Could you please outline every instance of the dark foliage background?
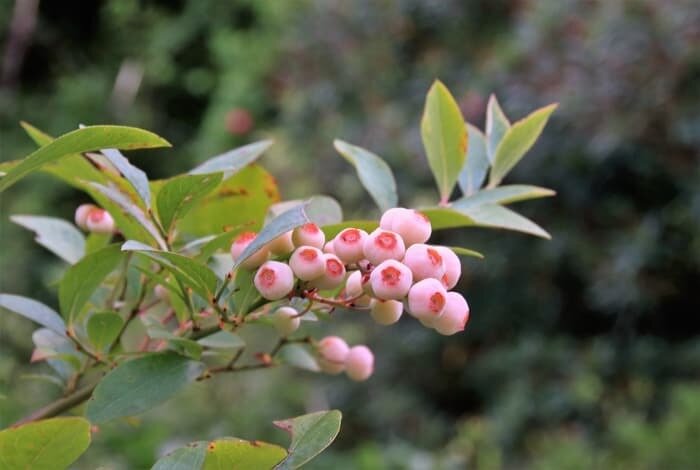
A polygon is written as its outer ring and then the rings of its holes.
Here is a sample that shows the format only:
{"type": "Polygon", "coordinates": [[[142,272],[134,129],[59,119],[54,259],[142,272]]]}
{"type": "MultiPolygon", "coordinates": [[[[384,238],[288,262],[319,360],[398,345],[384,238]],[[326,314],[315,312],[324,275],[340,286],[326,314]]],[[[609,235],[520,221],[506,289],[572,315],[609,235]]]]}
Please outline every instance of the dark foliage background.
{"type": "MultiPolygon", "coordinates": [[[[356,315],[339,327],[346,337],[369,344],[377,351],[378,375],[367,384],[284,371],[225,378],[195,389],[138,420],[104,426],[78,468],[147,468],[164,449],[186,441],[227,434],[286,442],[269,421],[323,406],[339,407],[346,413],[340,439],[314,468],[564,468],[698,468],[700,420],[700,303],[694,290],[700,283],[700,169],[700,10],[694,0],[359,1],[71,1],[0,1],[0,36],[4,38],[0,101],[0,150],[4,160],[22,157],[33,149],[18,125],[20,118],[56,135],[84,123],[123,123],[150,129],[174,142],[174,150],[132,154],[134,162],[156,178],[177,173],[210,156],[262,136],[272,136],[277,143],[262,162],[277,176],[285,198],[322,192],[342,200],[348,215],[378,216],[347,164],[335,155],[331,143],[336,136],[382,154],[396,172],[402,204],[417,205],[437,198],[422,152],[418,125],[425,93],[434,77],[441,77],[455,94],[467,119],[482,128],[488,95],[495,92],[512,120],[555,100],[561,104],[532,153],[507,180],[555,188],[557,198],[523,204],[522,210],[552,232],[551,243],[510,233],[466,229],[439,235],[444,242],[472,247],[486,254],[485,261],[466,261],[461,289],[469,298],[473,316],[464,335],[441,338],[408,321],[386,330],[356,315]]],[[[0,280],[2,291],[30,295],[54,304],[54,282],[63,268],[8,219],[9,213],[53,213],[68,218],[84,196],[46,177],[34,176],[2,196],[0,280]]],[[[4,314],[0,318],[0,424],[5,425],[56,392],[22,375],[41,367],[29,365],[31,324],[4,314]]]]}

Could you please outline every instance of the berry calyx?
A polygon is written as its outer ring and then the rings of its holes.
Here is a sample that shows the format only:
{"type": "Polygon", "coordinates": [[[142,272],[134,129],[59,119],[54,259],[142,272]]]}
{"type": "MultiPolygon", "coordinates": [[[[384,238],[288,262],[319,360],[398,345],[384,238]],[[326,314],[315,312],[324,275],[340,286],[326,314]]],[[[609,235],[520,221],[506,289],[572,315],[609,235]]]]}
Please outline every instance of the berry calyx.
{"type": "Polygon", "coordinates": [[[402,259],[405,253],[405,246],[402,237],[394,232],[386,230],[380,228],[375,230],[364,239],[363,246],[364,257],[372,264],[377,265],[386,260],[391,259],[398,260],[402,259]]]}
{"type": "Polygon", "coordinates": [[[294,284],[294,275],[291,268],[287,264],[275,261],[266,261],[258,269],[254,277],[254,284],[261,296],[268,300],[278,300],[286,296],[293,290],[294,284]]]}
{"type": "Polygon", "coordinates": [[[345,267],[341,260],[335,255],[326,253],[322,255],[325,267],[323,274],[310,282],[312,286],[322,290],[335,288],[341,285],[345,279],[346,271],[345,267]]]}
{"type": "Polygon", "coordinates": [[[355,228],[346,228],[337,235],[333,240],[333,252],[346,264],[354,263],[364,258],[363,245],[365,240],[369,235],[363,230],[355,228]]]}
{"type": "Polygon", "coordinates": [[[115,224],[113,219],[109,213],[105,210],[97,207],[89,211],[85,223],[88,231],[101,234],[110,234],[114,232],[115,228],[115,224]]]}
{"type": "Polygon", "coordinates": [[[413,276],[411,270],[403,264],[395,260],[390,259],[383,262],[374,268],[370,276],[370,282],[373,296],[383,300],[399,300],[405,297],[411,287],[413,280],[413,276]]]}

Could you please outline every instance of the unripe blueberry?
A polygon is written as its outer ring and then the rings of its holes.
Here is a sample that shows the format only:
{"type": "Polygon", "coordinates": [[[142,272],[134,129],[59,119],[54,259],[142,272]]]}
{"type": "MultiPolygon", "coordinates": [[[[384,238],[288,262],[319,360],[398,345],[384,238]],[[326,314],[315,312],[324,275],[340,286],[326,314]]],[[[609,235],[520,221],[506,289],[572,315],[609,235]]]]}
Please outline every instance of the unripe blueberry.
{"type": "Polygon", "coordinates": [[[441,282],[435,279],[428,278],[414,284],[411,288],[408,294],[408,307],[409,313],[416,317],[429,323],[435,318],[441,315],[445,309],[447,292],[441,282]]]}
{"type": "Polygon", "coordinates": [[[293,308],[289,306],[283,306],[276,310],[273,316],[273,323],[278,333],[282,336],[287,336],[299,328],[301,319],[297,316],[298,312],[293,308]]]}
{"type": "Polygon", "coordinates": [[[323,274],[310,282],[311,285],[321,290],[332,289],[341,285],[345,278],[346,272],[345,267],[341,260],[335,255],[325,253],[323,256],[325,267],[323,274]]]}
{"type": "Polygon", "coordinates": [[[99,208],[94,208],[88,212],[86,222],[86,224],[88,231],[101,234],[110,234],[114,232],[115,228],[115,224],[113,219],[109,213],[103,209],[99,208]]]}
{"type": "Polygon", "coordinates": [[[254,284],[261,296],[268,300],[277,300],[283,298],[291,292],[294,286],[294,275],[291,268],[285,263],[274,261],[267,261],[260,266],[254,277],[254,284]]]}
{"type": "MultiPolygon", "coordinates": [[[[251,231],[239,234],[232,244],[231,247],[231,255],[235,263],[238,260],[240,256],[247,247],[256,237],[256,233],[251,231]]],[[[246,269],[252,270],[263,264],[268,258],[269,252],[267,247],[263,247],[248,258],[241,265],[246,269]]]]}
{"type": "Polygon", "coordinates": [[[389,325],[397,322],[401,317],[403,310],[403,302],[396,300],[386,300],[372,299],[370,306],[370,313],[375,322],[382,325],[389,325]]]}
{"type": "Polygon", "coordinates": [[[317,248],[309,246],[301,246],[295,250],[289,260],[289,265],[296,276],[301,280],[308,281],[319,277],[324,274],[326,267],[324,253],[317,248]]]}
{"type": "Polygon", "coordinates": [[[458,257],[449,247],[437,246],[434,248],[437,249],[443,260],[443,263],[445,267],[445,273],[442,277],[441,280],[443,284],[448,290],[454,288],[458,281],[461,275],[461,264],[458,257]]]}
{"type": "Polygon", "coordinates": [[[410,268],[413,274],[414,281],[419,281],[428,278],[432,278],[440,280],[445,273],[445,267],[440,253],[436,247],[420,243],[416,243],[408,248],[404,257],[403,263],[410,268]]]}
{"type": "Polygon", "coordinates": [[[341,338],[337,336],[328,336],[319,341],[318,346],[319,360],[319,364],[323,372],[331,374],[340,374],[345,368],[345,363],[349,350],[347,343],[341,338]]]}
{"type": "Polygon", "coordinates": [[[430,237],[432,230],[431,224],[428,218],[420,212],[413,210],[408,210],[397,213],[392,220],[391,230],[401,235],[406,246],[410,246],[416,243],[425,243],[430,237]]]}
{"type": "Polygon", "coordinates": [[[168,301],[170,293],[168,289],[162,285],[160,284],[159,284],[154,287],[154,294],[156,298],[162,301],[168,301]]]}
{"type": "Polygon", "coordinates": [[[394,220],[400,215],[403,215],[411,211],[409,209],[398,207],[392,208],[384,212],[380,219],[380,228],[387,230],[393,230],[392,228],[394,220]]]}
{"type": "Polygon", "coordinates": [[[402,259],[405,253],[405,246],[401,236],[394,232],[382,229],[376,229],[364,239],[363,248],[364,257],[371,262],[375,266],[388,259],[393,259],[398,260],[402,259]]]}
{"type": "Polygon", "coordinates": [[[447,292],[446,303],[445,309],[442,315],[434,320],[432,326],[437,332],[443,335],[452,335],[458,332],[463,331],[469,318],[470,310],[466,299],[460,294],[456,292],[447,292]]]}
{"type": "Polygon", "coordinates": [[[409,291],[413,280],[413,276],[411,270],[403,264],[395,260],[386,260],[375,267],[370,275],[370,283],[375,297],[384,300],[399,300],[405,297],[409,291]]]}
{"type": "Polygon", "coordinates": [[[290,253],[294,250],[294,245],[292,241],[292,231],[288,231],[274,239],[268,243],[267,247],[272,254],[277,255],[286,255],[290,253]]]}
{"type": "Polygon", "coordinates": [[[89,212],[95,209],[99,208],[93,204],[82,204],[76,209],[75,214],[75,222],[77,226],[84,230],[87,230],[87,219],[89,212]]]}
{"type": "Polygon", "coordinates": [[[345,361],[346,373],[351,380],[358,381],[363,381],[368,379],[372,375],[374,368],[374,356],[370,349],[363,345],[359,345],[353,347],[349,350],[345,361]]]}
{"type": "Polygon", "coordinates": [[[295,246],[312,246],[321,249],[324,247],[325,239],[325,235],[315,223],[307,223],[294,229],[292,235],[292,239],[295,246]]]}
{"type": "Polygon", "coordinates": [[[348,298],[354,298],[362,295],[364,291],[362,286],[363,274],[361,271],[353,271],[348,277],[346,281],[345,290],[345,296],[348,298]]]}
{"type": "Polygon", "coordinates": [[[333,241],[333,245],[334,253],[346,264],[354,263],[364,258],[363,247],[364,242],[368,235],[364,230],[353,228],[346,228],[337,235],[333,241]]]}

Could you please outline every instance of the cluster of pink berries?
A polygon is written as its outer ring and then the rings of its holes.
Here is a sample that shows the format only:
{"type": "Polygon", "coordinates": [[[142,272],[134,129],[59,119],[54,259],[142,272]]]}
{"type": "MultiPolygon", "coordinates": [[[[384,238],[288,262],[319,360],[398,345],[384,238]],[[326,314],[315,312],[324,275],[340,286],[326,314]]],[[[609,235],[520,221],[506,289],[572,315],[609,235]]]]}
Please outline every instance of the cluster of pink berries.
{"type": "Polygon", "coordinates": [[[344,371],[351,380],[358,381],[363,381],[368,379],[372,374],[374,370],[374,356],[370,349],[364,345],[357,345],[350,348],[345,340],[337,336],[327,336],[318,342],[317,347],[319,358],[319,364],[323,372],[331,374],[338,374],[344,371]]]}
{"type": "Polygon", "coordinates": [[[82,204],[76,209],[75,216],[75,224],[82,229],[93,233],[106,234],[112,234],[115,230],[115,224],[113,218],[107,211],[92,204],[82,204]]]}

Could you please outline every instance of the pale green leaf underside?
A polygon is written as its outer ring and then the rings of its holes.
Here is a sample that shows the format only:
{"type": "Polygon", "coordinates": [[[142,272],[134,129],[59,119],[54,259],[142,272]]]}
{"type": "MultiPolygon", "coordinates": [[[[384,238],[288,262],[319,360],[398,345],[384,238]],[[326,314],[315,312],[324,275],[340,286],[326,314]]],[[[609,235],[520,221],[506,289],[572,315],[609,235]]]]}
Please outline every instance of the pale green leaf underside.
{"type": "Polygon", "coordinates": [[[451,203],[450,206],[456,209],[463,209],[484,204],[492,203],[505,205],[516,202],[521,201],[553,196],[557,193],[550,189],[536,186],[526,185],[506,185],[490,189],[484,189],[468,197],[461,198],[451,203]]]}
{"type": "Polygon", "coordinates": [[[493,164],[496,148],[511,125],[501,108],[496,96],[492,94],[489,99],[487,107],[486,124],[486,135],[487,155],[490,162],[493,164]]]}
{"type": "Polygon", "coordinates": [[[33,299],[15,295],[7,294],[0,294],[0,307],[8,310],[25,317],[63,336],[65,335],[66,327],[64,321],[58,313],[44,304],[33,299]]]}
{"type": "Polygon", "coordinates": [[[292,441],[288,449],[289,455],[277,468],[281,470],[299,468],[324,450],[334,441],[340,430],[342,415],[337,409],[329,411],[322,411],[284,420],[274,422],[275,425],[287,431],[291,434],[292,441]]]}
{"type": "Polygon", "coordinates": [[[467,123],[468,139],[469,144],[468,146],[466,162],[459,175],[458,181],[461,189],[465,195],[470,195],[479,190],[485,178],[489,168],[489,161],[486,146],[486,139],[483,133],[475,127],[467,123]]]}
{"type": "Polygon", "coordinates": [[[33,231],[36,235],[35,239],[37,243],[44,247],[70,264],[74,264],[84,256],[85,252],[85,238],[81,232],[72,224],[64,220],[56,218],[43,216],[17,215],[12,215],[9,220],[29,230],[33,231]]]}

